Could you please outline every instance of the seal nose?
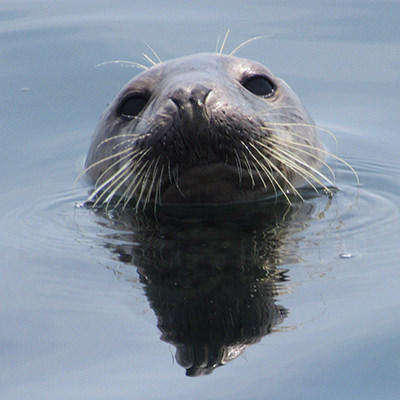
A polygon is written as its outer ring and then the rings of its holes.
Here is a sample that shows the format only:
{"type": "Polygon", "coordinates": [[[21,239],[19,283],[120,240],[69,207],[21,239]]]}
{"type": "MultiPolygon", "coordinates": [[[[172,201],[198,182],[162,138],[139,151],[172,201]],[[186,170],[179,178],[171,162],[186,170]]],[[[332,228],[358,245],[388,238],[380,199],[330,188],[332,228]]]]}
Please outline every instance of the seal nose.
{"type": "Polygon", "coordinates": [[[208,131],[209,125],[209,118],[206,105],[208,95],[209,95],[212,89],[202,84],[194,83],[184,83],[175,88],[169,98],[177,107],[179,115],[179,125],[182,131],[191,132],[196,132],[197,136],[200,132],[204,132],[208,131]]]}
{"type": "Polygon", "coordinates": [[[203,110],[205,106],[207,97],[212,90],[212,89],[208,87],[201,84],[194,84],[184,86],[182,85],[175,89],[172,94],[169,98],[173,101],[181,112],[183,112],[188,109],[193,111],[198,110],[203,110]]]}
{"type": "Polygon", "coordinates": [[[212,89],[204,85],[186,81],[185,83],[175,87],[169,98],[175,106],[177,110],[176,117],[174,124],[176,131],[175,140],[180,140],[186,149],[185,152],[191,155],[191,159],[203,160],[207,159],[210,147],[211,136],[209,135],[210,121],[206,106],[207,98],[212,89]]]}

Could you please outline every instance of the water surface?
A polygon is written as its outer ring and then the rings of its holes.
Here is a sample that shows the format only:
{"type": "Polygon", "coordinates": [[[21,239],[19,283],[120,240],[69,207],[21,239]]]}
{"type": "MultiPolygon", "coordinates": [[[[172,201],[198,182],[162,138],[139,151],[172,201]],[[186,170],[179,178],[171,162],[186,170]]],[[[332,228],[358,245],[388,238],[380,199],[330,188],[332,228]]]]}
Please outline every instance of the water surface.
{"type": "MultiPolygon", "coordinates": [[[[2,184],[0,225],[1,267],[0,294],[0,391],[2,399],[180,399],[268,399],[398,399],[400,395],[399,356],[400,351],[399,288],[400,116],[400,29],[397,21],[400,5],[397,1],[330,2],[308,1],[137,2],[73,1],[67,2],[12,0],[0,4],[0,80],[0,133],[2,184]],[[218,37],[231,29],[226,52],[253,36],[270,35],[244,48],[239,55],[260,61],[292,85],[318,124],[334,132],[338,142],[321,132],[325,146],[355,167],[362,183],[358,188],[351,170],[332,158],[339,190],[331,200],[324,196],[312,196],[303,203],[296,202],[290,210],[276,208],[268,223],[254,222],[250,216],[246,223],[189,221],[196,229],[174,222],[163,228],[139,225],[118,215],[100,215],[76,206],[84,200],[88,190],[73,181],[81,170],[90,139],[100,113],[124,83],[139,71],[114,65],[96,66],[108,60],[130,60],[142,62],[141,52],[150,53],[147,42],[165,59],[202,51],[214,51],[218,37]],[[178,344],[186,340],[187,319],[179,319],[185,309],[203,347],[206,333],[213,332],[214,343],[231,343],[225,364],[204,377],[186,377],[186,370],[174,359],[178,344]],[[169,259],[188,269],[175,274],[167,269],[169,259]],[[201,317],[208,313],[215,313],[214,332],[201,317]],[[173,283],[179,282],[178,293],[190,300],[175,303],[173,283]],[[209,268],[188,276],[196,262],[209,268]],[[236,331],[235,315],[248,330],[236,331]],[[237,266],[246,264],[249,269],[239,272],[237,266]],[[215,300],[214,305],[205,305],[208,298],[215,300]]],[[[187,366],[188,342],[178,361],[187,366]]],[[[199,361],[204,354],[197,348],[199,361]]]]}

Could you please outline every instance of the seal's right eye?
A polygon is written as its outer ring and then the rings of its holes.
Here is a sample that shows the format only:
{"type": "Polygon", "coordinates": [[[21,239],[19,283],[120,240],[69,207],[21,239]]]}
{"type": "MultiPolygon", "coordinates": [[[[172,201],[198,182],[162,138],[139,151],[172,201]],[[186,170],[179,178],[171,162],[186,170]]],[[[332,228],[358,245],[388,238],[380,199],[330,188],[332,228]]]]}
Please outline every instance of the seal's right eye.
{"type": "Polygon", "coordinates": [[[146,105],[148,101],[149,100],[139,95],[135,95],[133,96],[127,97],[120,105],[118,111],[121,116],[127,118],[133,118],[137,116],[144,108],[146,105]]]}

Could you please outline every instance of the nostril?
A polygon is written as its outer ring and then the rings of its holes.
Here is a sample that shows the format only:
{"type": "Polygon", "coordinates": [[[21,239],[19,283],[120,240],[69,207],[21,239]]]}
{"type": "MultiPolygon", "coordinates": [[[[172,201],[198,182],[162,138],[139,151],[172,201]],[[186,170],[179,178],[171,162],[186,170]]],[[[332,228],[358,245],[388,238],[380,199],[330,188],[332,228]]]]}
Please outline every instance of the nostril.
{"type": "Polygon", "coordinates": [[[169,98],[177,107],[179,109],[183,107],[181,103],[176,97],[172,96],[169,97],[169,98]]]}
{"type": "Polygon", "coordinates": [[[186,87],[180,87],[175,90],[169,97],[169,98],[177,107],[181,109],[187,106],[203,108],[206,103],[207,98],[212,91],[212,89],[203,85],[197,85],[195,86],[191,85],[186,87]]]}
{"type": "Polygon", "coordinates": [[[189,100],[191,102],[190,103],[201,108],[205,106],[207,99],[207,98],[213,89],[206,89],[208,90],[204,90],[193,92],[189,100]]]}
{"type": "Polygon", "coordinates": [[[203,87],[199,88],[196,88],[192,90],[191,95],[189,100],[192,104],[197,105],[201,107],[205,105],[207,97],[212,90],[212,89],[211,89],[203,87]]]}
{"type": "Polygon", "coordinates": [[[211,93],[213,89],[209,89],[206,93],[203,100],[203,104],[205,105],[209,96],[211,93]]]}

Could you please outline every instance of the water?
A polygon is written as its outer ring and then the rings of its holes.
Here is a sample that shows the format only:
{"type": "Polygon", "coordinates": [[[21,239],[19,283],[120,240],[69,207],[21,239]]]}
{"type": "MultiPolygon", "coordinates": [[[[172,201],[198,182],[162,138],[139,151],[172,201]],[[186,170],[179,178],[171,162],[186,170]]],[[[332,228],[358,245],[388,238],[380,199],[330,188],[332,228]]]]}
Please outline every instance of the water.
{"type": "MultiPolygon", "coordinates": [[[[133,2],[73,1],[2,1],[0,8],[0,104],[1,192],[0,240],[1,245],[0,316],[0,393],[2,399],[171,399],[182,398],[205,399],[338,399],[397,399],[400,395],[399,249],[400,147],[399,121],[400,57],[399,2],[251,2],[133,2]],[[252,36],[271,35],[246,47],[239,55],[260,61],[292,85],[318,124],[334,131],[338,142],[337,154],[352,164],[359,174],[361,186],[357,187],[351,171],[332,159],[340,191],[330,200],[323,196],[310,198],[288,210],[278,208],[266,220],[253,215],[244,223],[234,225],[229,217],[202,223],[199,216],[183,225],[173,220],[162,228],[113,215],[99,215],[75,206],[85,198],[86,188],[72,185],[81,168],[93,129],[104,106],[137,70],[113,65],[95,66],[108,60],[141,60],[141,52],[151,53],[144,43],[149,43],[163,59],[215,49],[216,39],[231,28],[227,51],[252,36]],[[204,346],[206,334],[213,334],[208,356],[219,354],[211,344],[230,345],[225,364],[203,378],[185,377],[185,369],[174,359],[177,346],[182,364],[191,359],[189,348],[197,343],[197,360],[205,359],[204,346]],[[171,260],[182,267],[178,273],[167,269],[171,260]],[[188,343],[188,325],[198,337],[188,343]],[[259,264],[268,266],[260,276],[259,264]],[[204,320],[208,312],[215,319],[204,320]]],[[[327,135],[322,138],[329,151],[336,151],[334,141],[327,135]]],[[[256,213],[269,212],[261,207],[256,213]]]]}

